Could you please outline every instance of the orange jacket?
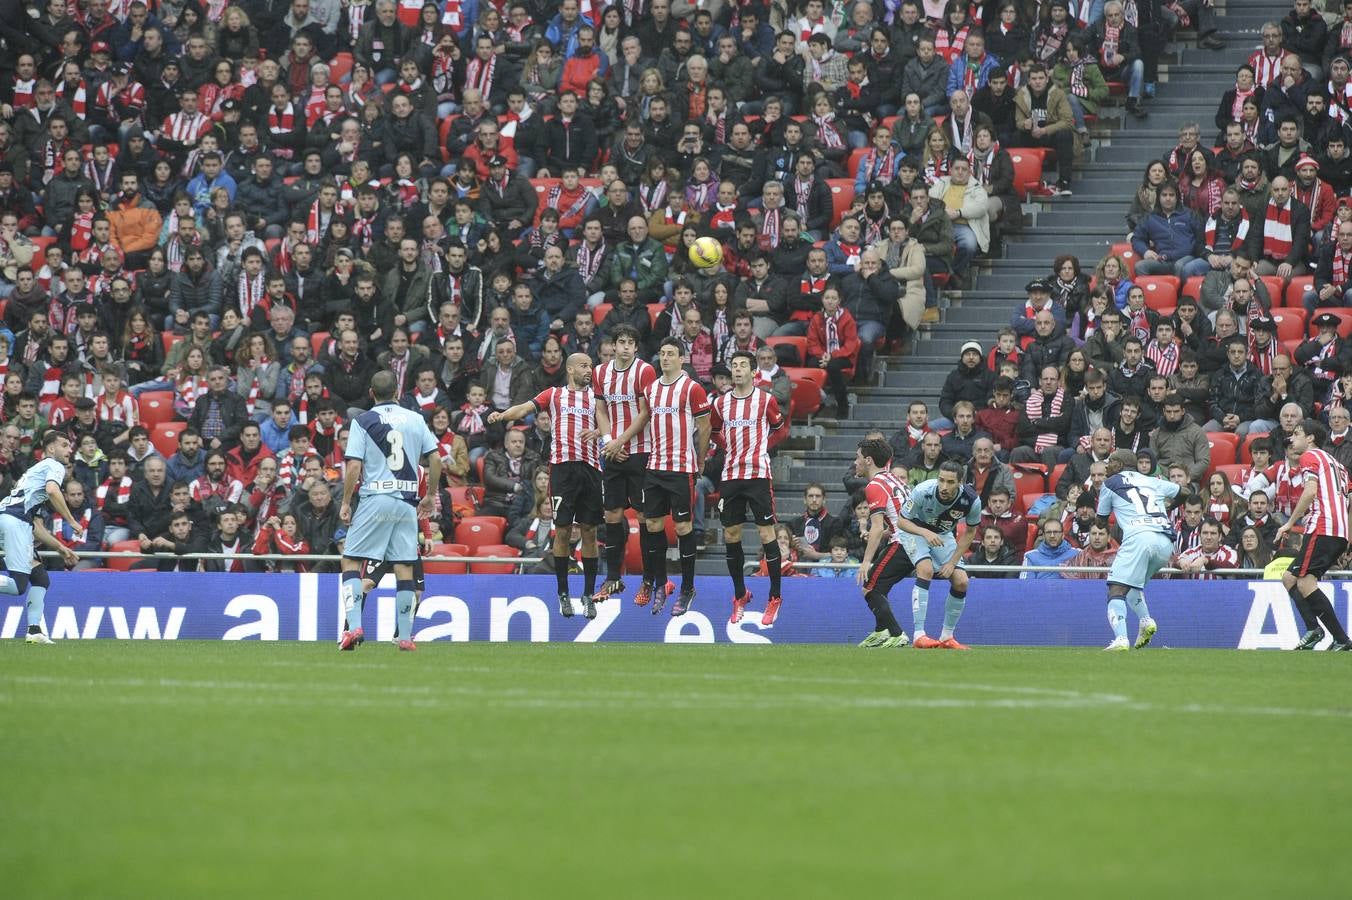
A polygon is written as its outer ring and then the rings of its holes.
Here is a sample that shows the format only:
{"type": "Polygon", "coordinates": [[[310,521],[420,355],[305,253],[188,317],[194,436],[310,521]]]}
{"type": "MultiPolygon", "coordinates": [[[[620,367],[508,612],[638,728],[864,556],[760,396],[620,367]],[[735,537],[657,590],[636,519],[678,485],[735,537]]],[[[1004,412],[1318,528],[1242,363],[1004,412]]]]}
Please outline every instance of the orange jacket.
{"type": "Polygon", "coordinates": [[[116,206],[110,208],[106,214],[111,227],[112,239],[124,253],[149,251],[156,246],[162,223],[161,216],[155,207],[139,195],[129,201],[119,198],[116,206]]]}
{"type": "MultiPolygon", "coordinates": [[[[846,375],[852,374],[861,347],[854,318],[847,310],[841,309],[838,325],[840,347],[835,355],[849,359],[850,365],[846,375]]],[[[809,357],[822,357],[826,351],[826,321],[823,313],[819,311],[813,315],[809,322],[807,334],[808,351],[809,357]]]]}

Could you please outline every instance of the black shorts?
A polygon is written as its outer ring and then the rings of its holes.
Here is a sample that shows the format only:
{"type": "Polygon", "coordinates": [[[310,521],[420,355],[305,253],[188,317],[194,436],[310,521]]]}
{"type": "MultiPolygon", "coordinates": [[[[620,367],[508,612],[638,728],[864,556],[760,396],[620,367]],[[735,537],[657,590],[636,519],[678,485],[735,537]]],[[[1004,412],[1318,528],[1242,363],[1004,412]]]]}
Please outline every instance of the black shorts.
{"type": "Polygon", "coordinates": [[[694,475],[687,473],[647,470],[645,479],[642,498],[642,511],[646,519],[659,519],[669,515],[676,522],[692,521],[694,484],[694,475]]]}
{"type": "Polygon", "coordinates": [[[865,593],[880,591],[886,595],[901,581],[913,574],[915,567],[904,549],[899,543],[889,542],[879,553],[878,558],[870,570],[869,577],[864,587],[865,593]]]}
{"type": "Polygon", "coordinates": [[[769,478],[733,479],[723,481],[720,490],[720,521],[724,528],[735,528],[744,524],[749,509],[754,524],[759,527],[773,526],[776,522],[774,504],[773,484],[769,478]]]}
{"type": "Polygon", "coordinates": [[[607,461],[603,474],[604,496],[604,510],[619,510],[630,508],[641,511],[644,482],[649,454],[645,453],[630,454],[621,462],[607,461]]]}
{"type": "Polygon", "coordinates": [[[1298,578],[1310,575],[1321,578],[1328,570],[1336,568],[1338,561],[1347,549],[1348,543],[1346,539],[1327,535],[1306,534],[1299,552],[1288,568],[1289,572],[1298,578]]]}
{"type": "Polygon", "coordinates": [[[575,523],[590,526],[598,525],[602,519],[601,474],[599,470],[584,462],[562,462],[552,466],[550,472],[550,491],[554,508],[554,523],[556,528],[568,527],[575,523]]]}

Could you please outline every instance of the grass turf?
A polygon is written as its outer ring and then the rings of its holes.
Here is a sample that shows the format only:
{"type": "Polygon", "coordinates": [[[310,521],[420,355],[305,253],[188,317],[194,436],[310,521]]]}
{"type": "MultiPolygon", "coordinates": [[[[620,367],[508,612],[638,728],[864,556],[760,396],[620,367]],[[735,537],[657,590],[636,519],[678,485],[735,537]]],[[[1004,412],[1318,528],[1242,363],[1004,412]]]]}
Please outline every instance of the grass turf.
{"type": "Polygon", "coordinates": [[[8,897],[307,897],[368,894],[480,897],[843,897],[918,893],[926,896],[1287,897],[1301,884],[1336,897],[1352,891],[1346,842],[1352,823],[1345,750],[1352,744],[1351,659],[1332,655],[1155,650],[1121,655],[1079,650],[872,651],[816,646],[736,647],[425,644],[415,656],[368,644],[350,657],[325,644],[67,642],[46,649],[8,640],[0,648],[0,749],[12,775],[0,816],[0,876],[8,897]]]}

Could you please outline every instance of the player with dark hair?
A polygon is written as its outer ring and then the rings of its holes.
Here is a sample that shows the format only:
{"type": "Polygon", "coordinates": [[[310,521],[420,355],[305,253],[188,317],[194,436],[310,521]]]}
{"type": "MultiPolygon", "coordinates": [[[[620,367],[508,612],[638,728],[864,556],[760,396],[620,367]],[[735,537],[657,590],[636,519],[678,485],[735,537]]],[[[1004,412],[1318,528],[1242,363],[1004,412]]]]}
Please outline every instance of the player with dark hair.
{"type": "Polygon", "coordinates": [[[376,405],[351,421],[346,453],[340,519],[349,528],[343,552],[340,594],[346,612],[340,650],[353,650],[365,641],[361,618],[365,595],[362,573],[363,562],[393,562],[396,580],[397,635],[399,650],[416,650],[412,634],[416,589],[412,568],[418,554],[418,508],[429,514],[434,504],[431,492],[419,502],[419,460],[426,460],[428,485],[440,483],[440,461],[436,440],[420,414],[395,404],[397,382],[392,372],[383,369],[372,377],[369,392],[376,405]],[[351,503],[359,485],[361,489],[360,502],[354,515],[351,503]]]}
{"type": "Polygon", "coordinates": [[[640,529],[639,538],[643,553],[644,581],[649,580],[647,549],[651,539],[644,525],[642,494],[651,444],[647,429],[649,410],[645,392],[657,377],[656,370],[647,362],[636,357],[641,343],[639,332],[630,325],[619,325],[611,333],[615,349],[615,358],[595,368],[594,388],[598,407],[605,409],[610,430],[603,435],[602,448],[605,464],[602,478],[604,511],[607,579],[592,599],[599,602],[626,589],[621,577],[627,533],[624,512],[626,508],[635,508],[640,529]]]}
{"type": "Polygon", "coordinates": [[[666,551],[665,521],[668,515],[673,519],[680,546],[682,576],[681,591],[670,615],[683,616],[693,602],[696,546],[692,520],[695,478],[707,454],[710,430],[709,403],[704,389],[683,370],[684,348],[679,340],[670,336],[661,342],[658,355],[661,374],[645,391],[650,414],[648,429],[652,448],[642,494],[646,528],[650,541],[647,551],[650,562],[645,568],[645,578],[634,601],[641,607],[654,600],[653,615],[659,613],[666,600],[666,551]]]}
{"type": "Polygon", "coordinates": [[[565,362],[567,386],[547,388],[532,399],[488,416],[489,424],[516,421],[532,413],[549,412],[552,432],[549,485],[554,511],[554,534],[553,553],[560,611],[565,618],[574,615],[567,579],[571,555],[571,527],[576,521],[582,537],[582,559],[585,581],[582,599],[585,618],[593,619],[596,615],[593,597],[598,563],[596,529],[602,518],[602,506],[599,437],[609,431],[609,423],[591,388],[592,370],[590,357],[582,353],[572,353],[565,362]]]}
{"type": "Polygon", "coordinates": [[[8,495],[0,504],[0,533],[4,546],[5,572],[0,577],[0,593],[19,596],[27,593],[27,643],[47,645],[54,643],[42,629],[43,607],[50,580],[44,565],[34,557],[34,519],[49,505],[69,526],[71,540],[77,543],[84,541],[85,531],[68,507],[62,490],[73,446],[64,431],[48,430],[43,439],[43,459],[24,472],[8,495]]]}
{"type": "Polygon", "coordinates": [[[937,478],[927,480],[913,487],[899,523],[903,544],[915,567],[916,585],[913,595],[914,646],[920,649],[938,648],[964,650],[968,648],[957,641],[954,632],[964,608],[968,579],[963,560],[976,536],[982,512],[982,503],[972,486],[962,483],[964,471],[962,464],[949,460],[940,464],[937,478]],[[949,580],[949,592],[945,602],[944,625],[938,640],[928,637],[924,632],[930,581],[935,577],[949,580]],[[965,522],[967,526],[962,538],[956,538],[954,532],[959,521],[965,522]],[[935,562],[941,567],[935,572],[935,562]]]}
{"type": "Polygon", "coordinates": [[[902,509],[909,499],[909,492],[905,483],[891,472],[892,447],[880,437],[860,441],[854,462],[856,476],[868,479],[864,491],[869,507],[869,529],[862,561],[856,575],[856,581],[863,588],[865,600],[875,617],[875,629],[858,645],[865,648],[905,647],[910,642],[891,610],[888,594],[894,586],[913,572],[914,568],[901,542],[901,534],[898,529],[902,509]]]}
{"type": "Polygon", "coordinates": [[[1287,571],[1283,573],[1283,582],[1309,629],[1294,649],[1303,650],[1314,649],[1325,637],[1325,630],[1333,635],[1334,643],[1330,649],[1337,651],[1352,651],[1352,644],[1331,603],[1319,586],[1319,577],[1335,566],[1348,547],[1348,472],[1332,455],[1315,447],[1313,437],[1302,424],[1294,427],[1286,439],[1287,448],[1299,453],[1299,475],[1304,481],[1304,488],[1287,521],[1277,531],[1274,542],[1279,547],[1286,534],[1300,521],[1305,531],[1302,546],[1287,571]]]}
{"type": "Polygon", "coordinates": [[[727,566],[735,588],[730,623],[741,622],[746,606],[752,598],[745,585],[744,573],[745,557],[742,545],[742,530],[749,510],[764,548],[771,587],[761,625],[766,626],[774,624],[781,604],[781,558],[775,532],[776,521],[769,455],[770,435],[786,423],[774,395],[755,386],[756,359],[754,353],[736,350],[728,360],[733,389],[715,398],[711,406],[711,438],[725,450],[721,479],[720,521],[723,525],[727,566]]]}

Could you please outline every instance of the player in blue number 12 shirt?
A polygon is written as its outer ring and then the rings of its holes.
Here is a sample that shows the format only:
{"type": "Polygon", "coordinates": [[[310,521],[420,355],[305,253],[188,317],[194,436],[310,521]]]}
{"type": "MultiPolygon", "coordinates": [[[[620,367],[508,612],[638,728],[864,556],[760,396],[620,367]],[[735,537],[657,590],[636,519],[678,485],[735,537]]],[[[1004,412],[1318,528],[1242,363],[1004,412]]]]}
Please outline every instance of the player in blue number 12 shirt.
{"type": "Polygon", "coordinates": [[[1105,650],[1124,651],[1130,649],[1127,637],[1127,605],[1138,616],[1138,634],[1134,647],[1139,650],[1147,645],[1158,629],[1142,596],[1146,583],[1167,564],[1174,550],[1175,533],[1169,513],[1169,501],[1179,499],[1179,485],[1135,472],[1136,458],[1130,451],[1117,450],[1107,460],[1107,477],[1100,490],[1097,511],[1099,524],[1107,529],[1111,513],[1124,537],[1108,573],[1108,618],[1115,637],[1105,650]]]}
{"type": "Polygon", "coordinates": [[[383,370],[372,377],[370,390],[375,406],[352,420],[346,451],[343,491],[339,518],[349,526],[342,561],[341,592],[346,618],[339,649],[352,651],[365,640],[361,618],[364,600],[362,561],[394,563],[396,583],[397,635],[399,650],[416,650],[412,637],[415,595],[413,564],[417,558],[419,538],[418,517],[419,463],[425,459],[429,489],[422,503],[429,515],[440,478],[440,459],[436,451],[437,443],[420,414],[394,404],[396,384],[393,374],[383,370]],[[352,497],[360,485],[359,503],[354,516],[351,507],[352,497]]]}

